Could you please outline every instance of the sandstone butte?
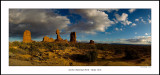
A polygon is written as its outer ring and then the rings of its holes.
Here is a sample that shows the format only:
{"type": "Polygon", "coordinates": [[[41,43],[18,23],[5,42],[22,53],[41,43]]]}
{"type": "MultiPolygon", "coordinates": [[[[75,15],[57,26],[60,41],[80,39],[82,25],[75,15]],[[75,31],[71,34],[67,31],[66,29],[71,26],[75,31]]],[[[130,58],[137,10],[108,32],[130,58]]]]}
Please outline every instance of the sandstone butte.
{"type": "Polygon", "coordinates": [[[25,30],[23,36],[23,41],[24,43],[28,43],[32,42],[31,37],[31,32],[29,30],[25,30]]]}
{"type": "Polygon", "coordinates": [[[43,42],[53,42],[56,41],[52,38],[50,38],[46,36],[43,38],[43,42]]]}
{"type": "MultiPolygon", "coordinates": [[[[43,42],[55,42],[53,41],[60,42],[68,42],[68,40],[67,39],[63,40],[60,36],[60,34],[59,29],[56,30],[57,38],[55,41],[53,38],[50,38],[46,36],[43,38],[43,42]]],[[[24,43],[28,43],[32,42],[31,37],[31,32],[29,30],[25,30],[23,36],[23,41],[24,43]]],[[[70,37],[70,42],[75,43],[76,43],[76,32],[71,32],[70,37]]],[[[93,40],[90,40],[89,44],[90,43],[91,44],[95,44],[93,40]]]]}
{"type": "Polygon", "coordinates": [[[64,40],[60,37],[60,33],[58,28],[56,31],[57,37],[56,41],[61,41],[64,40]]]}
{"type": "Polygon", "coordinates": [[[90,44],[94,44],[94,41],[92,40],[90,40],[90,44]]]}
{"type": "Polygon", "coordinates": [[[70,37],[70,42],[75,43],[76,43],[76,32],[71,32],[70,37]]]}

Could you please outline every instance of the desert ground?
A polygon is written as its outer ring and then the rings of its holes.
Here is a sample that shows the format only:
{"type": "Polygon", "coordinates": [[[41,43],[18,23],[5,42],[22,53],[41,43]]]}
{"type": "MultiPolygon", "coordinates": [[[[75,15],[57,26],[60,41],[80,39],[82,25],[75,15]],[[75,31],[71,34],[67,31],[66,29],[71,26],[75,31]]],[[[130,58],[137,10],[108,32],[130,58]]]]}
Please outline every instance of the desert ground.
{"type": "Polygon", "coordinates": [[[103,44],[97,43],[93,44],[85,43],[70,43],[46,42],[37,42],[35,41],[31,43],[26,43],[15,41],[13,42],[9,42],[9,66],[151,66],[151,45],[130,45],[110,44],[103,44]]]}

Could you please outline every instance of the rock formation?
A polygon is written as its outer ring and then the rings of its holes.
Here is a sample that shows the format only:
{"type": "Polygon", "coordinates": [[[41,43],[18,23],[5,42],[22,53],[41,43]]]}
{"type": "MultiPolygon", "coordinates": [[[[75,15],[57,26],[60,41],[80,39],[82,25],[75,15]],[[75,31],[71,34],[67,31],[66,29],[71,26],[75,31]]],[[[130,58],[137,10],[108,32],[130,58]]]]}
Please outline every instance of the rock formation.
{"type": "Polygon", "coordinates": [[[90,44],[95,44],[93,40],[90,40],[90,44]]]}
{"type": "Polygon", "coordinates": [[[56,41],[61,41],[64,40],[60,37],[60,33],[58,28],[56,31],[57,37],[56,41]]]}
{"type": "Polygon", "coordinates": [[[71,32],[70,37],[70,42],[76,43],[76,32],[71,32]]]}
{"type": "Polygon", "coordinates": [[[46,36],[43,38],[43,42],[54,42],[54,39],[52,38],[50,38],[46,36]]]}
{"type": "Polygon", "coordinates": [[[28,43],[32,42],[31,37],[31,32],[29,30],[25,30],[23,36],[23,41],[24,43],[28,43]]]}
{"type": "Polygon", "coordinates": [[[54,42],[55,40],[52,38],[50,38],[50,42],[54,42]]]}

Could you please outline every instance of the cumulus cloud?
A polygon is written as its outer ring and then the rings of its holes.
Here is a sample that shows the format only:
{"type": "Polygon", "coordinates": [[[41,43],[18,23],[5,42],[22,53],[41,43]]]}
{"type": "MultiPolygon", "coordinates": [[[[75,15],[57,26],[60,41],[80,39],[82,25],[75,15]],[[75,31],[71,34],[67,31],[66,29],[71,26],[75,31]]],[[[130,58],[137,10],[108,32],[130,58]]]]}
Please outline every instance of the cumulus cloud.
{"type": "Polygon", "coordinates": [[[120,29],[116,28],[114,29],[117,31],[120,29]]]}
{"type": "Polygon", "coordinates": [[[73,14],[77,14],[81,16],[85,21],[80,21],[76,24],[74,24],[66,29],[67,31],[71,31],[82,32],[92,34],[96,34],[96,32],[105,32],[106,29],[112,25],[110,24],[114,24],[115,23],[108,18],[108,14],[105,13],[105,12],[97,10],[98,9],[74,9],[76,10],[71,10],[69,11],[73,14]]]}
{"type": "Polygon", "coordinates": [[[139,21],[139,19],[135,19],[135,21],[139,21]]]}
{"type": "Polygon", "coordinates": [[[125,25],[129,25],[133,22],[129,21],[128,20],[128,14],[124,13],[122,13],[121,17],[119,14],[115,14],[116,20],[120,22],[121,22],[121,24],[125,25]]]}
{"type": "Polygon", "coordinates": [[[136,9],[131,9],[127,11],[131,12],[129,13],[133,13],[136,9]]]}
{"type": "MultiPolygon", "coordinates": [[[[146,23],[146,21],[141,17],[138,18],[134,20],[138,22],[146,23]]],[[[148,20],[150,24],[150,20],[148,18],[148,20]]]]}
{"type": "Polygon", "coordinates": [[[117,28],[116,26],[115,30],[118,31],[123,31],[123,29],[121,28],[117,28]]]}
{"type": "Polygon", "coordinates": [[[141,22],[146,23],[146,20],[145,22],[143,18],[141,18],[141,22]]]}
{"type": "Polygon", "coordinates": [[[123,29],[121,28],[118,30],[123,31],[123,29]]]}
{"type": "Polygon", "coordinates": [[[150,35],[147,33],[145,33],[145,35],[150,35]]]}
{"type": "Polygon", "coordinates": [[[114,11],[118,11],[120,9],[97,9],[100,11],[108,11],[106,12],[110,13],[114,11]]]}
{"type": "Polygon", "coordinates": [[[151,21],[152,20],[148,19],[148,23],[151,23],[151,21]]]}
{"type": "Polygon", "coordinates": [[[151,36],[135,36],[134,38],[124,39],[119,39],[118,38],[119,42],[121,42],[129,44],[151,44],[151,36]]]}
{"type": "Polygon", "coordinates": [[[105,34],[112,34],[109,32],[105,32],[105,34]]]}
{"type": "Polygon", "coordinates": [[[131,27],[136,26],[136,24],[134,23],[132,23],[131,27]]]}
{"type": "Polygon", "coordinates": [[[36,9],[10,9],[9,12],[9,35],[12,37],[17,36],[15,37],[19,36],[23,36],[23,33],[26,29],[31,31],[32,37],[38,37],[46,35],[54,34],[57,28],[60,29],[60,30],[65,28],[69,26],[67,25],[71,23],[70,22],[69,20],[66,16],[62,16],[57,14],[50,10],[36,9]]]}

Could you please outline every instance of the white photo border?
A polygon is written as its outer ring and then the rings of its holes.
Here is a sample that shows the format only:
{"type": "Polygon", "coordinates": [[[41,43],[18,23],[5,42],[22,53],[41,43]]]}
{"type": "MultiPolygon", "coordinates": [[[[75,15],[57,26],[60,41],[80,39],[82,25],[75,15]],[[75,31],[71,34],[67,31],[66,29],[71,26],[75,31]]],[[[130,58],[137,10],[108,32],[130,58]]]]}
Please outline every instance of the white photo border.
{"type": "Polygon", "coordinates": [[[158,74],[159,72],[159,1],[1,1],[1,28],[1,73],[3,74],[158,74]],[[27,8],[46,9],[62,8],[67,8],[65,9],[74,8],[118,8],[125,8],[123,9],[132,8],[139,8],[148,9],[148,8],[152,10],[151,14],[152,20],[152,44],[152,63],[151,65],[153,66],[9,66],[9,9],[12,8],[27,8]],[[69,69],[101,69],[101,71],[69,71],[69,69]]]}

